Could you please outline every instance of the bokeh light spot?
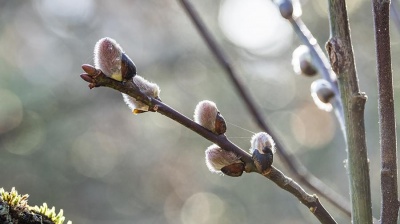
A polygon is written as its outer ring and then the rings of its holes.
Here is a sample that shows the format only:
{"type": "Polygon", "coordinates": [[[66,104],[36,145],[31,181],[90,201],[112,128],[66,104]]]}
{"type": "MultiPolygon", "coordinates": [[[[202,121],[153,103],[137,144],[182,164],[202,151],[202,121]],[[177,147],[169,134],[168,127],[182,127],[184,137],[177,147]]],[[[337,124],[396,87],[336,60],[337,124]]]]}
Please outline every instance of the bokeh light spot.
{"type": "Polygon", "coordinates": [[[284,19],[281,16],[276,6],[271,1],[257,0],[249,0],[245,1],[241,0],[227,0],[222,1],[219,13],[219,24],[223,32],[231,42],[238,46],[246,49],[255,54],[272,56],[278,54],[287,49],[292,41],[292,30],[289,23],[284,19]]]}
{"type": "Polygon", "coordinates": [[[0,89],[0,106],[0,120],[0,134],[7,132],[19,126],[23,118],[23,109],[21,101],[18,96],[15,95],[15,94],[8,90],[4,89],[0,89]]]}
{"type": "Polygon", "coordinates": [[[19,155],[28,155],[39,149],[44,141],[46,136],[44,124],[43,120],[40,115],[32,111],[27,111],[21,124],[16,128],[3,136],[2,146],[11,153],[19,155]]]}
{"type": "Polygon", "coordinates": [[[291,119],[291,123],[292,131],[294,135],[296,140],[302,145],[308,148],[313,149],[318,149],[324,146],[330,142],[333,138],[335,133],[335,124],[331,114],[318,109],[315,105],[309,104],[297,110],[293,115],[291,119]]]}
{"type": "Polygon", "coordinates": [[[275,66],[271,64],[249,66],[248,69],[252,76],[250,80],[247,84],[249,86],[254,90],[255,95],[260,96],[261,101],[261,105],[265,108],[269,110],[276,110],[281,109],[285,107],[292,101],[295,96],[296,92],[296,83],[292,73],[284,69],[275,66]]]}
{"type": "Polygon", "coordinates": [[[114,149],[116,144],[113,139],[105,134],[97,132],[92,132],[88,131],[83,134],[76,139],[70,152],[72,163],[75,169],[80,173],[85,176],[93,178],[100,178],[104,176],[110,172],[114,168],[118,161],[118,150],[114,149]]]}
{"type": "Polygon", "coordinates": [[[185,201],[181,211],[181,220],[183,224],[194,224],[219,223],[218,219],[219,220],[224,212],[225,208],[224,202],[216,195],[211,193],[204,192],[200,192],[193,195],[185,201]]]}
{"type": "Polygon", "coordinates": [[[78,21],[85,20],[92,15],[93,11],[93,7],[94,3],[93,0],[56,0],[58,1],[50,0],[42,0],[37,2],[37,8],[41,14],[46,16],[53,17],[66,20],[69,20],[70,23],[78,21]]]}
{"type": "Polygon", "coordinates": [[[39,1],[35,1],[36,8],[43,21],[47,26],[47,28],[54,32],[56,34],[62,37],[72,37],[73,33],[71,31],[78,27],[79,25],[92,22],[95,9],[95,4],[93,0],[59,0],[55,1],[51,0],[41,0],[39,1]]]}

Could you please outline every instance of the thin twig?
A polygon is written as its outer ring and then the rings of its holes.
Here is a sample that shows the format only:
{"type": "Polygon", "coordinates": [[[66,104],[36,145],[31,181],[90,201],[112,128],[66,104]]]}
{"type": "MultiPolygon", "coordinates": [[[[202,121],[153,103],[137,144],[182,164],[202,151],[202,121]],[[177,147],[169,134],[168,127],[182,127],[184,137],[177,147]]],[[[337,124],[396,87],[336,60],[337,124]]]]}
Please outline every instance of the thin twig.
{"type": "Polygon", "coordinates": [[[340,94],[337,83],[336,76],[331,69],[329,62],[319,45],[315,38],[301,19],[301,17],[296,18],[290,18],[289,21],[292,25],[295,32],[299,38],[310,50],[312,56],[313,64],[317,69],[323,78],[330,83],[335,94],[332,104],[342,132],[345,138],[345,128],[343,112],[343,106],[340,98],[340,94]]]}
{"type": "MultiPolygon", "coordinates": [[[[260,174],[255,167],[253,160],[249,153],[243,150],[227,139],[226,135],[217,135],[201,126],[162,102],[159,100],[149,97],[144,94],[131,82],[123,83],[107,77],[101,70],[95,69],[89,65],[84,65],[86,73],[81,75],[84,80],[90,83],[89,86],[91,88],[103,86],[112,88],[122,93],[124,93],[148,105],[150,111],[157,112],[179,123],[198,134],[221,147],[222,149],[233,152],[245,163],[246,172],[256,172],[260,174]]],[[[336,222],[320,202],[317,197],[309,194],[294,181],[285,175],[275,167],[271,166],[270,171],[263,175],[272,181],[286,191],[290,193],[300,200],[312,213],[321,223],[332,224],[336,223],[336,222]]]]}
{"type": "Polygon", "coordinates": [[[397,160],[396,149],[397,145],[396,138],[396,122],[394,109],[393,82],[391,64],[391,52],[389,26],[389,13],[390,1],[384,1],[372,0],[373,6],[375,37],[377,60],[378,97],[379,109],[380,146],[381,154],[381,223],[397,223],[399,207],[397,183],[397,160]]]}
{"type": "Polygon", "coordinates": [[[365,136],[364,115],[365,102],[367,98],[365,93],[359,92],[358,79],[356,71],[349,26],[345,1],[329,0],[330,36],[326,46],[333,71],[337,74],[343,105],[346,128],[346,141],[348,152],[347,167],[349,175],[350,189],[350,194],[352,202],[352,223],[358,223],[367,224],[372,223],[372,211],[368,160],[365,136]]]}
{"type": "Polygon", "coordinates": [[[337,208],[349,217],[351,216],[350,207],[349,202],[343,197],[332,190],[321,181],[310,173],[303,165],[298,162],[294,156],[287,152],[287,151],[273,130],[271,130],[260,113],[252,99],[237,77],[239,77],[231,65],[224,53],[215,40],[212,35],[207,29],[197,12],[188,0],[180,0],[181,3],[202,37],[213,54],[226,72],[236,88],[251,114],[260,128],[271,135],[275,142],[278,149],[277,152],[279,156],[285,165],[299,182],[326,199],[337,208]]]}

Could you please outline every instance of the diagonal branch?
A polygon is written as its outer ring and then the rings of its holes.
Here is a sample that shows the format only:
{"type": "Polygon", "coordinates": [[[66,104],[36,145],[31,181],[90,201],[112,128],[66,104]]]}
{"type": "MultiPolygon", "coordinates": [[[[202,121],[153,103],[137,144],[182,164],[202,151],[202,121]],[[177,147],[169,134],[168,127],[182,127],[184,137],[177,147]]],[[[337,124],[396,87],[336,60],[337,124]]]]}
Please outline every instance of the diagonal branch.
{"type": "Polygon", "coordinates": [[[283,189],[291,193],[299,199],[303,204],[307,206],[310,210],[318,219],[322,223],[336,223],[330,215],[322,206],[319,201],[318,197],[314,194],[315,195],[309,195],[301,188],[299,184],[294,181],[290,178],[286,177],[281,171],[272,166],[271,171],[266,174],[263,174],[264,176],[273,181],[279,186],[283,189]]]}
{"type": "MultiPolygon", "coordinates": [[[[227,139],[226,135],[217,135],[198,124],[157,99],[148,96],[141,92],[139,88],[131,81],[125,82],[120,82],[108,77],[100,70],[96,69],[90,65],[83,65],[82,68],[87,72],[81,75],[82,79],[90,83],[89,86],[91,88],[103,86],[108,87],[129,95],[137,100],[142,102],[149,106],[149,111],[157,112],[179,123],[203,137],[221,147],[222,149],[233,152],[245,163],[245,172],[255,172],[260,173],[256,168],[253,160],[249,153],[243,150],[227,139]]],[[[337,223],[323,206],[315,195],[311,195],[305,192],[303,188],[290,178],[286,176],[280,171],[271,165],[268,172],[264,172],[263,176],[269,179],[284,190],[292,194],[302,203],[307,206],[314,216],[322,223],[331,224],[337,223]]]]}
{"type": "Polygon", "coordinates": [[[250,96],[239,80],[236,72],[231,65],[231,64],[226,56],[204,24],[197,12],[190,2],[186,0],[179,0],[209,48],[223,68],[233,83],[243,100],[246,106],[260,128],[271,135],[275,142],[278,149],[277,152],[283,162],[289,169],[295,177],[297,179],[304,185],[321,196],[325,198],[337,208],[350,217],[351,215],[350,206],[346,199],[332,190],[320,180],[314,176],[288,152],[277,136],[274,131],[270,129],[268,124],[267,124],[250,96]]]}
{"type": "Polygon", "coordinates": [[[390,1],[384,1],[372,0],[375,27],[375,37],[377,60],[378,97],[379,109],[380,144],[381,156],[381,193],[382,197],[381,206],[381,223],[397,223],[399,207],[397,183],[397,160],[396,149],[397,145],[396,138],[396,122],[394,109],[393,82],[391,64],[389,21],[389,13],[390,1]]]}
{"type": "Polygon", "coordinates": [[[340,94],[337,83],[336,76],[331,69],[329,62],[319,45],[315,38],[301,19],[301,17],[296,18],[288,18],[289,21],[292,25],[295,32],[299,38],[310,50],[314,64],[321,75],[324,79],[328,81],[331,85],[335,94],[332,104],[342,132],[345,138],[345,128],[343,112],[343,106],[340,98],[340,94]]]}

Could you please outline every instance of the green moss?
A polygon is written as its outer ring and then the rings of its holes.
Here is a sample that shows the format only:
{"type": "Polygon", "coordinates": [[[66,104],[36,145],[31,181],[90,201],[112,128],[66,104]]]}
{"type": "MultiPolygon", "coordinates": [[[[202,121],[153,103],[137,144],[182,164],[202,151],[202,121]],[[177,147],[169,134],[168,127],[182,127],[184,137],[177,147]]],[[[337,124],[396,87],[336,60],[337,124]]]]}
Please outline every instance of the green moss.
{"type": "MultiPolygon", "coordinates": [[[[32,207],[31,206],[31,210],[39,214],[41,214],[48,217],[48,218],[56,224],[63,224],[65,220],[65,218],[63,215],[63,209],[60,209],[59,213],[57,215],[54,206],[50,209],[47,204],[48,203],[43,203],[43,205],[39,207],[38,206],[32,207]]],[[[71,220],[66,223],[68,224],[72,224],[71,220]]]]}
{"type": "MultiPolygon", "coordinates": [[[[36,223],[37,219],[49,220],[55,224],[63,224],[65,220],[62,208],[57,215],[54,205],[50,210],[46,202],[41,206],[28,206],[28,200],[29,194],[22,195],[17,192],[13,186],[10,192],[5,191],[3,188],[0,188],[0,201],[7,204],[9,207],[8,214],[0,214],[0,216],[5,215],[7,216],[7,220],[11,219],[18,223],[20,220],[26,220],[35,219],[29,223],[36,223]],[[38,215],[42,216],[42,218],[37,218],[38,215]]],[[[67,224],[72,224],[72,222],[68,220],[67,224]]]]}
{"type": "Polygon", "coordinates": [[[12,191],[8,192],[6,191],[2,188],[0,188],[0,195],[1,199],[5,202],[10,206],[17,207],[23,207],[21,208],[27,207],[28,198],[29,196],[28,194],[22,195],[18,194],[18,193],[13,186],[12,191]]]}

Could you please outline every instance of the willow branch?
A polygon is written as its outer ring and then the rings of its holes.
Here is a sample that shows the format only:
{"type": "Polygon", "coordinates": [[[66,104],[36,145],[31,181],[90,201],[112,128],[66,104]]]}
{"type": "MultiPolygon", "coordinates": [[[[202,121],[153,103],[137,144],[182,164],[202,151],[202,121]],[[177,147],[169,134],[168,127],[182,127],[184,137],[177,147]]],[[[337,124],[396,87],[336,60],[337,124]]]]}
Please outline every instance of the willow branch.
{"type": "Polygon", "coordinates": [[[396,122],[394,109],[393,82],[391,64],[391,54],[389,26],[389,15],[390,1],[386,1],[372,0],[373,6],[375,37],[377,60],[378,97],[379,111],[380,144],[381,158],[381,223],[397,223],[399,207],[397,184],[397,160],[396,149],[397,145],[396,138],[396,122]]]}
{"type": "Polygon", "coordinates": [[[346,129],[346,142],[348,151],[347,166],[350,184],[350,193],[352,204],[352,219],[353,223],[361,223],[365,224],[372,223],[371,195],[370,188],[369,170],[365,137],[364,114],[365,103],[367,98],[365,94],[359,91],[358,80],[353,53],[345,1],[329,0],[330,32],[330,38],[326,45],[332,68],[337,75],[343,104],[346,129]]]}
{"type": "MultiPolygon", "coordinates": [[[[92,88],[102,86],[111,88],[135,98],[135,99],[149,105],[149,111],[157,112],[177,122],[210,141],[216,144],[225,150],[233,152],[245,163],[245,172],[255,172],[260,173],[256,168],[253,160],[249,153],[243,150],[227,139],[226,135],[217,135],[208,130],[157,99],[147,96],[141,92],[133,82],[120,82],[107,77],[103,72],[89,65],[83,65],[83,69],[87,72],[81,75],[84,80],[90,83],[88,87],[92,88]]],[[[312,196],[306,193],[299,185],[289,178],[282,174],[282,172],[273,167],[270,168],[272,174],[266,175],[265,176],[286,191],[290,193],[300,200],[313,213],[315,217],[323,223],[331,224],[336,222],[318,200],[316,196],[312,196]]]]}
{"type": "Polygon", "coordinates": [[[276,145],[279,150],[277,150],[278,155],[285,165],[299,182],[326,199],[333,205],[349,217],[351,217],[350,206],[346,199],[331,189],[325,184],[309,172],[302,164],[297,161],[295,157],[288,152],[273,130],[271,130],[248,93],[239,80],[236,72],[221,48],[217,43],[215,39],[206,27],[197,12],[188,0],[180,0],[181,3],[203,39],[206,43],[208,47],[233,83],[239,94],[253,118],[262,130],[270,134],[275,141],[276,145]]]}
{"type": "Polygon", "coordinates": [[[335,94],[332,104],[335,111],[335,114],[340,125],[343,135],[345,135],[345,129],[343,111],[343,106],[341,101],[340,94],[337,83],[336,76],[331,69],[329,62],[318,43],[300,17],[296,18],[288,18],[289,21],[292,25],[295,32],[299,38],[310,50],[312,56],[313,64],[324,79],[330,83],[335,94]]]}
{"type": "Polygon", "coordinates": [[[330,215],[324,208],[316,195],[311,195],[306,193],[301,187],[301,186],[290,178],[285,176],[281,171],[272,166],[270,172],[263,175],[272,181],[283,189],[289,192],[298,198],[303,204],[307,206],[310,210],[318,219],[322,223],[336,223],[330,215]]]}

